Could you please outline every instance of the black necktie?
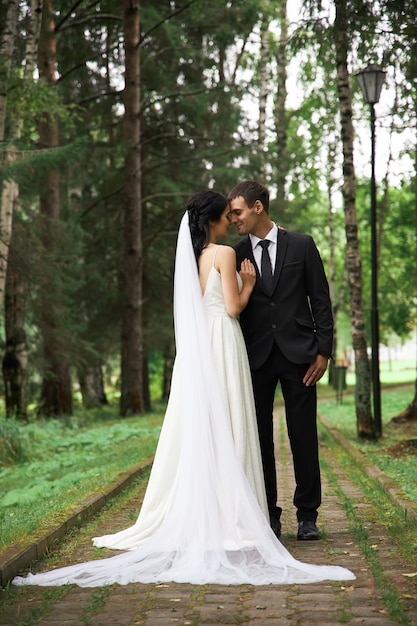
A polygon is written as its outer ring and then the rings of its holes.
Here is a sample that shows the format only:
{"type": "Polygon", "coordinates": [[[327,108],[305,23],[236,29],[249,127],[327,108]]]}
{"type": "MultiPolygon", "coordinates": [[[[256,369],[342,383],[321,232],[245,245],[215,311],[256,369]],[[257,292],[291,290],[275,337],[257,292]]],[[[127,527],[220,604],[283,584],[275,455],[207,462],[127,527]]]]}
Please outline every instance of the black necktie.
{"type": "Polygon", "coordinates": [[[266,288],[268,292],[272,291],[273,281],[273,277],[270,258],[269,255],[268,248],[270,241],[268,240],[261,240],[258,244],[262,247],[261,266],[261,271],[262,279],[266,288]]]}

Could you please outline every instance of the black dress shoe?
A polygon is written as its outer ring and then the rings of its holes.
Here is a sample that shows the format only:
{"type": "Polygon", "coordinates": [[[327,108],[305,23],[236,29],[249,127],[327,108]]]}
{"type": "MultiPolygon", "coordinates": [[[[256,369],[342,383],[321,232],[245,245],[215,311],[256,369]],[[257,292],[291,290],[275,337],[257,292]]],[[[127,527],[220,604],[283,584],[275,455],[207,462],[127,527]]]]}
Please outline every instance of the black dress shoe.
{"type": "Polygon", "coordinates": [[[281,535],[281,524],[280,520],[274,517],[271,517],[270,520],[271,529],[272,529],[277,538],[279,538],[281,535]]]}
{"type": "Polygon", "coordinates": [[[319,539],[319,533],[316,525],[314,521],[300,521],[298,524],[297,540],[315,540],[319,539]]]}

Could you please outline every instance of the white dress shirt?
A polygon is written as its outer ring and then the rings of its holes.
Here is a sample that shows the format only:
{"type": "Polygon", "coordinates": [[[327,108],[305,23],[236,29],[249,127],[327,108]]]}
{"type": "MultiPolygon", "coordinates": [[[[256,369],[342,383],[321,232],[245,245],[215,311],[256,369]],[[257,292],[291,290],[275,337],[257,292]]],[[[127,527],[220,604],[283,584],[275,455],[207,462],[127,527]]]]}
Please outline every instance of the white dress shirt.
{"type": "MultiPolygon", "coordinates": [[[[271,263],[272,272],[274,273],[275,267],[277,247],[278,229],[275,223],[272,228],[268,233],[264,239],[269,239],[270,243],[268,247],[268,251],[271,263]]],[[[249,233],[249,235],[252,247],[254,258],[261,275],[261,265],[262,247],[258,243],[263,240],[249,233]]]]}

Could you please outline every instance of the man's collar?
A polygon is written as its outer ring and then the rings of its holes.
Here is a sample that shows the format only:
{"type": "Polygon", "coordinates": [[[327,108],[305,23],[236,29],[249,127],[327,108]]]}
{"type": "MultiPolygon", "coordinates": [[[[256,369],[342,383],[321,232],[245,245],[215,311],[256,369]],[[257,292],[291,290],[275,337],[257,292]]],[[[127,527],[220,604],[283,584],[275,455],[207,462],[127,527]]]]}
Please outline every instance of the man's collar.
{"type": "MultiPolygon", "coordinates": [[[[277,242],[278,234],[278,230],[277,226],[274,222],[272,227],[271,229],[267,234],[264,239],[267,239],[276,244],[277,242]]],[[[256,236],[255,235],[249,234],[250,242],[251,240],[252,248],[254,249],[260,241],[262,241],[263,240],[256,236]]]]}

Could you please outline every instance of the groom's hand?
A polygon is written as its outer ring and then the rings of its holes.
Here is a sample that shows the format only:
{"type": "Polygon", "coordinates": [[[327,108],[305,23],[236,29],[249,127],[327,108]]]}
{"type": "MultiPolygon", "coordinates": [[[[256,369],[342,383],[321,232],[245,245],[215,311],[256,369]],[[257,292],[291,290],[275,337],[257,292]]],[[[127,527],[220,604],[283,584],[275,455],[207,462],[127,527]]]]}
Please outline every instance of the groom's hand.
{"type": "Polygon", "coordinates": [[[327,368],[328,362],[328,358],[322,355],[317,355],[316,360],[311,364],[306,373],[303,379],[303,383],[307,386],[311,386],[317,383],[321,379],[325,372],[327,368]]]}

